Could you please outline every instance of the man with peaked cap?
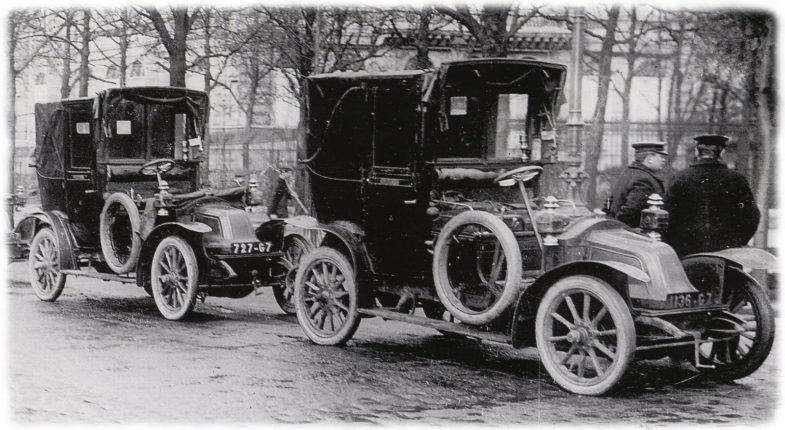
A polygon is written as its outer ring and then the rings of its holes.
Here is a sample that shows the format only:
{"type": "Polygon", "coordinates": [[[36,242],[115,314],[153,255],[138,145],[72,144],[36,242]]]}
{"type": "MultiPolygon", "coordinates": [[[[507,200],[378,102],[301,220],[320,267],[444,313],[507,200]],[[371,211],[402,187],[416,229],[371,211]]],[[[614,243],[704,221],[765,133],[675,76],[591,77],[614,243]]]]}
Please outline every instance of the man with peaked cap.
{"type": "Polygon", "coordinates": [[[649,196],[654,193],[664,195],[664,180],[657,174],[667,165],[668,157],[664,142],[642,142],[631,145],[635,151],[635,161],[626,168],[614,186],[612,196],[611,215],[633,228],[639,227],[641,211],[647,207],[646,203],[649,196]]]}
{"type": "Polygon", "coordinates": [[[726,165],[720,161],[721,154],[727,146],[728,138],[720,135],[704,135],[696,137],[695,160],[688,168],[676,174],[666,194],[664,209],[669,212],[669,226],[664,238],[674,249],[679,256],[743,246],[747,244],[756,231],[760,215],[749,185],[745,177],[736,171],[728,169],[726,165]]]}

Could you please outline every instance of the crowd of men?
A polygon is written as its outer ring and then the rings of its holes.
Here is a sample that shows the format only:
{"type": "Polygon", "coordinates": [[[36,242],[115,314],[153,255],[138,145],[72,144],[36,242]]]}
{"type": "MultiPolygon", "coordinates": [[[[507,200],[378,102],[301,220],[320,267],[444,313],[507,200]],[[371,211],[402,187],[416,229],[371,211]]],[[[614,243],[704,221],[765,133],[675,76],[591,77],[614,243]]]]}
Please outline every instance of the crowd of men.
{"type": "Polygon", "coordinates": [[[746,177],[727,167],[721,160],[729,138],[719,135],[695,136],[695,160],[685,169],[677,173],[667,188],[660,173],[667,166],[668,158],[665,142],[648,142],[632,144],[635,151],[635,161],[627,167],[615,185],[613,191],[610,215],[634,228],[638,227],[642,210],[646,208],[649,196],[655,193],[664,196],[664,209],[669,212],[669,225],[663,239],[671,245],[679,256],[743,246],[748,243],[756,231],[761,216],[746,177]]]}

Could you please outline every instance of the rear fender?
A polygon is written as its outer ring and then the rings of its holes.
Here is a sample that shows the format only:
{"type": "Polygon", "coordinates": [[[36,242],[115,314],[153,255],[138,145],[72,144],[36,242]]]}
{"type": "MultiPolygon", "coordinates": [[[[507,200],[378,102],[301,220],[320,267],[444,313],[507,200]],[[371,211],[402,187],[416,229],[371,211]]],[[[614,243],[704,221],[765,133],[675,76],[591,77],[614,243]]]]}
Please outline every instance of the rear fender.
{"type": "Polygon", "coordinates": [[[14,230],[18,235],[19,239],[29,245],[37,232],[44,227],[48,227],[52,229],[57,240],[60,270],[79,269],[74,251],[76,242],[70,228],[68,217],[64,212],[56,211],[38,211],[33,213],[20,221],[14,230]]]}
{"type": "Polygon", "coordinates": [[[204,223],[196,222],[168,222],[156,226],[147,236],[142,244],[142,248],[136,269],[136,281],[138,286],[143,286],[149,284],[150,280],[150,273],[152,258],[159,243],[165,238],[169,236],[176,235],[181,237],[189,243],[193,249],[200,267],[206,267],[206,254],[202,242],[202,235],[213,230],[204,223]]]}
{"type": "Polygon", "coordinates": [[[511,336],[513,346],[517,348],[534,344],[534,324],[539,303],[547,290],[558,281],[568,276],[581,275],[591,276],[603,280],[618,292],[629,306],[629,284],[631,279],[643,282],[650,282],[647,274],[636,267],[619,262],[605,261],[578,261],[559,266],[545,273],[523,291],[515,304],[511,336]]]}

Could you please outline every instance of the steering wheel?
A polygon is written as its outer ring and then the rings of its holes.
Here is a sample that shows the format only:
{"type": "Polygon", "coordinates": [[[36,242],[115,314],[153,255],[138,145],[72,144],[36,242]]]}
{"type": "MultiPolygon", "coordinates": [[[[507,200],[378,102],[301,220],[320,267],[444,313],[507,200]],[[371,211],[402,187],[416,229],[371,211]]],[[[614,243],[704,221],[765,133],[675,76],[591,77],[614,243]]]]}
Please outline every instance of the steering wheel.
{"type": "Polygon", "coordinates": [[[527,166],[523,166],[503,173],[496,177],[493,181],[497,183],[505,179],[512,177],[517,177],[516,180],[520,180],[524,183],[529,181],[534,178],[542,172],[543,168],[539,166],[534,166],[531,165],[527,166]]]}
{"type": "Polygon", "coordinates": [[[166,173],[172,170],[175,166],[175,161],[171,159],[157,159],[146,163],[139,169],[139,174],[150,176],[155,175],[161,173],[166,173]]]}

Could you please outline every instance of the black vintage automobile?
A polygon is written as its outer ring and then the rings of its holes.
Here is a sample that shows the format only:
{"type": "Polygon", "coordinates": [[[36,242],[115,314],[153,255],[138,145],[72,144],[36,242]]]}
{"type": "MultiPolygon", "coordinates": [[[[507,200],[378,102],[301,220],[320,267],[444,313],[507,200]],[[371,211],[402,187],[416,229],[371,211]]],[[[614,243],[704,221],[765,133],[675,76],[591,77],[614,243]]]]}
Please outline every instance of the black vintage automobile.
{"type": "Polygon", "coordinates": [[[617,221],[576,208],[573,202],[540,196],[542,172],[557,156],[555,121],[566,70],[562,65],[515,59],[476,59],[446,63],[434,70],[381,73],[337,73],[314,76],[307,80],[308,172],[317,217],[325,237],[319,246],[302,259],[295,283],[295,305],[299,323],[309,339],[320,345],[342,345],[354,335],[362,317],[375,316],[433,327],[441,331],[511,344],[515,348],[534,347],[548,373],[562,388],[577,394],[602,395],[617,386],[632,360],[669,356],[692,361],[696,368],[722,378],[735,379],[749,375],[763,363],[772,345],[775,324],[767,294],[743,268],[772,268],[774,256],[757,249],[733,249],[678,258],[671,247],[657,239],[666,218],[654,195],[641,229],[632,229],[617,221]]]}
{"type": "Polygon", "coordinates": [[[204,92],[168,87],[141,87],[104,90],[95,97],[36,104],[36,135],[35,164],[43,209],[22,220],[15,228],[15,254],[29,259],[30,281],[37,296],[46,302],[58,299],[68,276],[84,276],[136,284],[152,295],[162,316],[177,321],[193,310],[196,299],[208,296],[243,297],[263,286],[273,286],[276,299],[286,312],[292,312],[291,285],[299,256],[310,247],[309,242],[297,234],[285,237],[286,221],[269,219],[263,212],[248,211],[249,187],[212,190],[200,187],[199,170],[208,100],[204,92]]]}

